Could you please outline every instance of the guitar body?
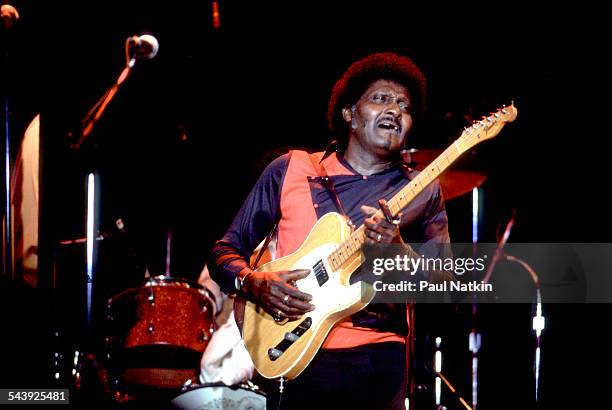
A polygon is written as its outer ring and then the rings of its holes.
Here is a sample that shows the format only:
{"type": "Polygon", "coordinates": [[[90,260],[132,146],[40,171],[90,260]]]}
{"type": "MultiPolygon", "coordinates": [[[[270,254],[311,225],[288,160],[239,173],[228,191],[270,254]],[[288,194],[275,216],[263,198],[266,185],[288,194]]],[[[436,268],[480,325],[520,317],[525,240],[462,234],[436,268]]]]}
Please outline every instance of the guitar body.
{"type": "Polygon", "coordinates": [[[317,275],[314,270],[305,278],[297,282],[298,289],[313,296],[315,309],[296,321],[276,322],[271,315],[251,302],[246,302],[242,327],[242,334],[245,344],[258,372],[263,376],[270,379],[282,377],[292,379],[299,375],[311,361],[331,329],[340,320],[364,308],[374,298],[374,289],[368,284],[360,282],[349,285],[350,275],[361,265],[363,256],[361,252],[357,252],[337,269],[333,270],[326,260],[328,255],[351,234],[351,230],[343,216],[337,213],[328,213],[318,220],[299,249],[289,255],[262,265],[257,271],[275,271],[301,269],[312,269],[321,260],[326,273],[317,275]],[[328,279],[321,283],[325,274],[328,279]]]}

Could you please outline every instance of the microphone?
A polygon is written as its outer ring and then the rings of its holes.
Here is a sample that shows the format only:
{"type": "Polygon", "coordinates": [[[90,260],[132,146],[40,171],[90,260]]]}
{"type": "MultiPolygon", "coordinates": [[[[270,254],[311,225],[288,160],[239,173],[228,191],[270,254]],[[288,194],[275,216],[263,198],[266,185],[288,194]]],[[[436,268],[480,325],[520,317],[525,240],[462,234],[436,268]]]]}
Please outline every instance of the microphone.
{"type": "Polygon", "coordinates": [[[159,49],[159,44],[157,39],[153,36],[145,33],[144,35],[128,37],[126,41],[126,49],[129,60],[136,59],[151,59],[155,57],[159,49]]]}

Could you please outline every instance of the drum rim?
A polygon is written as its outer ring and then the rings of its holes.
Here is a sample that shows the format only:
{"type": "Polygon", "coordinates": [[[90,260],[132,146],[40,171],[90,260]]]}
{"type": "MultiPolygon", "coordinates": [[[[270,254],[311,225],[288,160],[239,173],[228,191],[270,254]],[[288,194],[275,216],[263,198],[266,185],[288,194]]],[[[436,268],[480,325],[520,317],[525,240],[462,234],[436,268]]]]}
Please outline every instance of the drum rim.
{"type": "Polygon", "coordinates": [[[203,289],[205,288],[203,286],[195,282],[179,277],[163,275],[157,275],[146,279],[142,286],[151,286],[155,284],[162,286],[169,284],[179,284],[183,286],[188,288],[203,289]]]}
{"type": "Polygon", "coordinates": [[[210,289],[197,283],[183,278],[163,275],[156,275],[145,280],[143,284],[139,286],[125,289],[109,298],[107,301],[107,308],[110,308],[113,303],[126,295],[141,289],[154,286],[176,286],[188,289],[193,289],[202,294],[205,298],[209,298],[211,300],[213,307],[213,318],[216,314],[216,298],[210,289]]]}

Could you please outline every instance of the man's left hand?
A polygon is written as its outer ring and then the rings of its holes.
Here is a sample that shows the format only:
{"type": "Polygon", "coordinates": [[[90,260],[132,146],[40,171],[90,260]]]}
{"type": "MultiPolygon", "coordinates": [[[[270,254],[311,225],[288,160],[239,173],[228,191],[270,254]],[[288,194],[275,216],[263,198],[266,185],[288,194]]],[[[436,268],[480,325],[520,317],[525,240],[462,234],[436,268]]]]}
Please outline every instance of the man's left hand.
{"type": "Polygon", "coordinates": [[[402,239],[400,235],[399,224],[388,222],[382,215],[376,215],[377,209],[366,205],[362,205],[361,210],[367,217],[364,222],[365,229],[366,243],[374,244],[379,243],[389,244],[390,243],[403,243],[402,239]]]}

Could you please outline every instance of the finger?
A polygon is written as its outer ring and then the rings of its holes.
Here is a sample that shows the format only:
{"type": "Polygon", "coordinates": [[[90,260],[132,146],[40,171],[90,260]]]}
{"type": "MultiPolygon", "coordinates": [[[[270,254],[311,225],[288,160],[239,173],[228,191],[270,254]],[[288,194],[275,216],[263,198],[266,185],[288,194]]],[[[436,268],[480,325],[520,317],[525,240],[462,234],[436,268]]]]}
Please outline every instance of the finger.
{"type": "Polygon", "coordinates": [[[285,299],[283,299],[283,303],[290,307],[295,308],[299,310],[303,313],[314,310],[315,306],[313,304],[305,302],[299,299],[293,297],[289,297],[285,303],[285,299]]]}
{"type": "MultiPolygon", "coordinates": [[[[302,292],[297,288],[288,283],[283,283],[282,288],[283,292],[293,297],[307,302],[312,300],[312,296],[310,294],[302,292]]],[[[293,281],[298,279],[302,279],[310,274],[310,270],[301,269],[282,273],[279,276],[287,282],[293,281]]]]}
{"type": "Polygon", "coordinates": [[[286,316],[297,316],[302,315],[307,312],[311,310],[308,304],[304,304],[304,302],[299,302],[305,306],[303,308],[286,304],[280,299],[276,299],[274,302],[274,308],[276,311],[280,311],[286,316]]]}
{"type": "Polygon", "coordinates": [[[366,230],[366,243],[375,244],[379,243],[378,238],[378,237],[380,234],[382,238],[382,234],[377,233],[376,231],[370,230],[366,230]]]}
{"type": "Polygon", "coordinates": [[[373,217],[375,218],[370,218],[369,221],[372,222],[372,220],[377,225],[385,229],[394,229],[398,226],[392,222],[390,222],[383,218],[377,217],[373,217]]]}
{"type": "Polygon", "coordinates": [[[282,281],[275,281],[271,287],[270,292],[272,295],[281,300],[287,295],[296,299],[308,302],[312,300],[312,295],[302,292],[282,281]]]}
{"type": "MultiPolygon", "coordinates": [[[[388,222],[384,220],[377,224],[371,222],[367,220],[363,222],[367,229],[383,235],[388,235],[394,237],[399,231],[397,225],[388,222]]],[[[376,235],[373,236],[376,237],[376,235]]]]}
{"type": "Polygon", "coordinates": [[[289,307],[285,306],[284,308],[280,308],[283,313],[287,316],[300,316],[310,311],[310,309],[300,309],[293,307],[289,307]]]}
{"type": "Polygon", "coordinates": [[[303,313],[314,310],[315,306],[308,302],[312,299],[311,295],[300,292],[294,291],[295,293],[305,295],[310,299],[303,299],[299,297],[293,295],[288,292],[283,293],[274,295],[275,304],[277,300],[281,305],[278,307],[284,308],[288,306],[299,310],[302,314],[303,313]]]}
{"type": "Polygon", "coordinates": [[[275,319],[276,322],[277,318],[281,321],[287,319],[290,321],[292,321],[300,319],[303,315],[301,314],[288,314],[282,310],[275,307],[277,306],[274,305],[270,306],[265,310],[275,319]]]}
{"type": "Polygon", "coordinates": [[[364,223],[368,231],[369,231],[382,234],[384,231],[384,227],[379,224],[373,222],[369,220],[365,220],[364,223]]]}
{"type": "Polygon", "coordinates": [[[368,216],[370,216],[374,215],[377,211],[377,209],[370,206],[364,205],[363,204],[360,208],[361,212],[368,216]]]}
{"type": "Polygon", "coordinates": [[[403,212],[399,212],[397,215],[396,219],[394,221],[394,225],[400,225],[403,217],[403,212]]]}
{"type": "Polygon", "coordinates": [[[309,269],[295,269],[297,270],[288,271],[281,274],[279,275],[287,282],[293,280],[297,280],[306,278],[310,273],[312,271],[309,269]]]}
{"type": "Polygon", "coordinates": [[[285,293],[289,295],[291,297],[297,300],[308,302],[312,300],[312,295],[309,294],[298,290],[287,285],[285,285],[283,289],[285,293]]]}
{"type": "Polygon", "coordinates": [[[315,306],[309,302],[312,300],[312,295],[302,292],[291,287],[282,282],[275,282],[275,286],[272,287],[271,291],[272,297],[279,308],[285,308],[286,306],[290,306],[299,309],[301,313],[314,310],[315,306]]]}

